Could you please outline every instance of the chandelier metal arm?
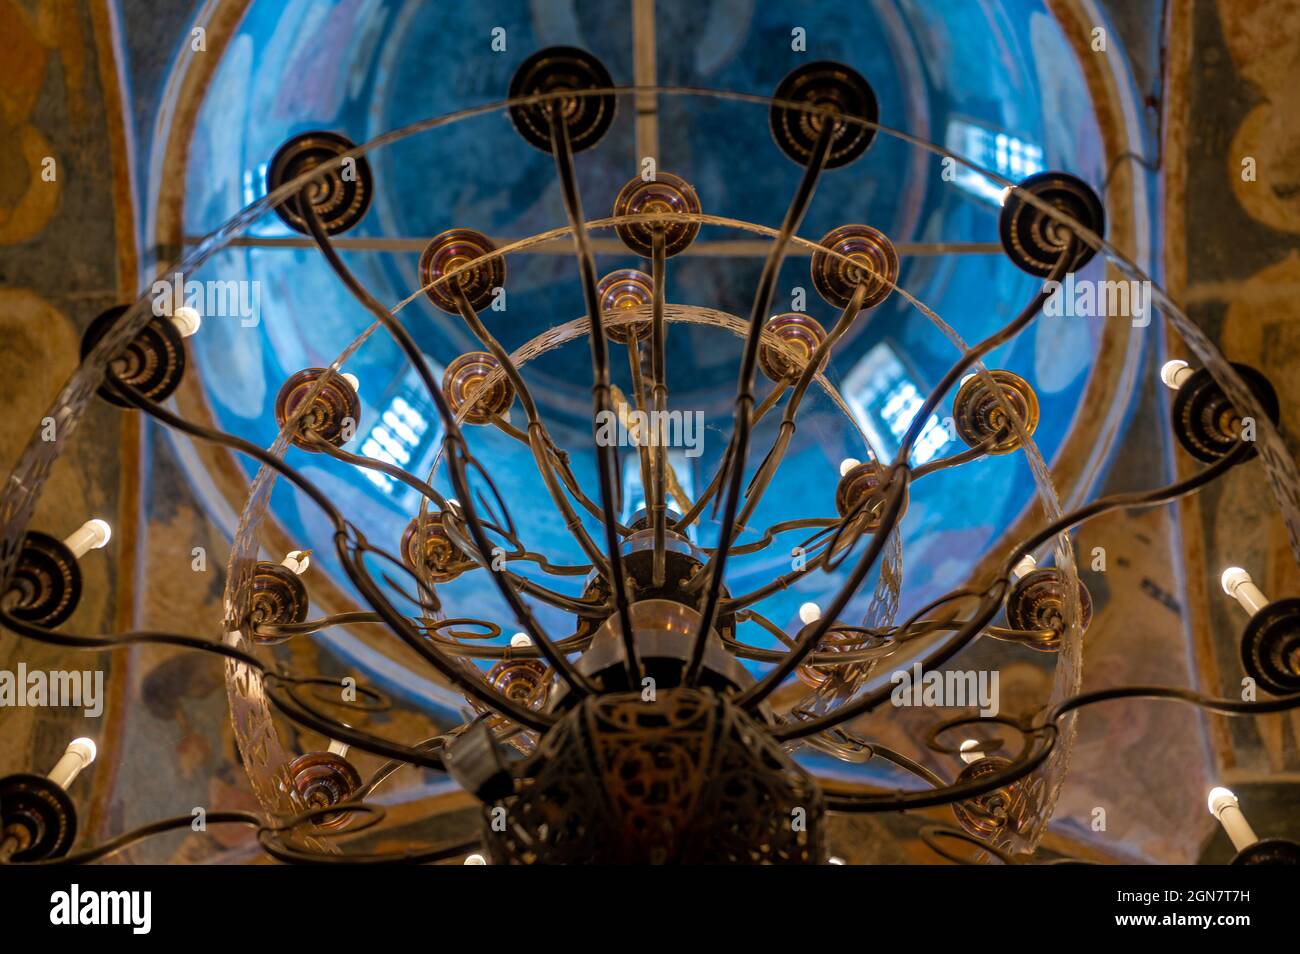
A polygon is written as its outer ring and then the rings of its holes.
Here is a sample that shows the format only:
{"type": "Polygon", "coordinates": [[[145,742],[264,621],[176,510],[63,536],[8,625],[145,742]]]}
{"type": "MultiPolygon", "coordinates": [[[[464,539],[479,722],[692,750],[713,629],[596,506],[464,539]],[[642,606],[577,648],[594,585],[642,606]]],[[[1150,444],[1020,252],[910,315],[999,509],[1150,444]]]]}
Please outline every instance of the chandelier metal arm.
{"type": "MultiPolygon", "coordinates": [[[[996,613],[1013,566],[1022,557],[1053,537],[1085,521],[1114,510],[1165,504],[1198,491],[1244,459],[1252,448],[1244,442],[1224,458],[1187,479],[1152,491],[1127,493],[1105,497],[1066,515],[1014,549],[1004,562],[999,576],[986,591],[980,608],[963,626],[952,641],[940,647],[921,662],[922,670],[929,670],[941,665],[962,649],[982,631],[996,613]]],[[[779,729],[774,734],[779,741],[788,741],[828,729],[866,713],[890,697],[890,688],[886,687],[842,706],[818,718],[779,729]]]]}
{"type": "Polygon", "coordinates": [[[666,322],[664,312],[666,288],[666,234],[663,225],[655,225],[652,230],[652,363],[654,408],[660,432],[655,443],[653,489],[653,506],[654,548],[652,568],[653,586],[663,585],[666,568],[666,504],[667,454],[663,438],[663,431],[668,399],[666,376],[666,322]]]}
{"type": "Polygon", "coordinates": [[[640,686],[642,671],[631,618],[627,581],[624,572],[619,535],[616,529],[617,515],[614,508],[614,486],[617,464],[613,446],[596,438],[600,422],[610,411],[610,374],[607,339],[601,316],[594,259],[586,227],[577,183],[568,127],[557,104],[551,103],[547,111],[551,142],[567,215],[573,232],[581,282],[590,328],[590,341],[593,369],[593,432],[608,554],[608,581],[615,600],[624,651],[623,663],[629,686],[640,686]]]}
{"type": "MultiPolygon", "coordinates": [[[[597,520],[604,521],[604,513],[601,507],[593,501],[583,492],[574,475],[568,462],[568,455],[556,445],[543,424],[542,441],[553,467],[549,472],[554,476],[558,476],[560,482],[574,500],[597,520]]],[[[506,435],[528,446],[531,452],[535,454],[529,435],[498,418],[493,418],[493,424],[506,435]]],[[[630,528],[616,522],[615,526],[619,534],[625,536],[632,532],[630,528]]],[[[550,488],[548,483],[548,493],[554,493],[550,488]]],[[[563,509],[563,504],[556,504],[563,509]]],[[[604,562],[603,553],[600,560],[604,562]]]]}
{"type": "Polygon", "coordinates": [[[699,625],[695,634],[690,659],[684,671],[684,684],[693,686],[697,683],[703,663],[709,633],[715,621],[725,570],[729,546],[734,534],[740,493],[750,441],[754,400],[753,390],[762,328],[773,297],[778,272],[791,237],[801,224],[826,163],[836,127],[834,123],[826,121],[821,124],[817,138],[798,188],[787,210],[781,229],[768,254],[755,296],[739,374],[734,427],[730,450],[727,495],[718,537],[719,547],[702,572],[708,574],[709,583],[699,625]]]}
{"type": "Polygon", "coordinates": [[[941,458],[937,458],[915,468],[912,473],[913,482],[925,476],[952,467],[975,461],[987,454],[988,450],[1003,439],[1004,432],[1000,431],[974,447],[970,447],[961,452],[941,458]]]}
{"type": "Polygon", "coordinates": [[[840,615],[867,575],[896,526],[901,515],[904,496],[909,482],[910,474],[906,467],[895,464],[883,475],[882,488],[887,487],[880,527],[875,532],[863,555],[822,616],[801,635],[794,648],[786,654],[782,661],[755,684],[737,696],[737,704],[750,709],[760,704],[815,648],[840,615]]]}
{"type": "MultiPolygon", "coordinates": [[[[638,335],[634,333],[628,335],[625,349],[632,381],[632,396],[634,408],[642,414],[642,420],[646,420],[646,412],[649,407],[642,371],[642,361],[638,335]]],[[[649,497],[652,491],[653,458],[656,450],[652,441],[644,439],[649,436],[638,431],[638,438],[635,442],[643,494],[647,496],[647,505],[651,504],[649,497]]],[[[615,386],[611,390],[616,413],[625,428],[631,432],[626,414],[628,405],[626,398],[615,386]]]]}
{"type": "MultiPolygon", "coordinates": [[[[1049,289],[1058,286],[1073,263],[1081,241],[1072,231],[1065,247],[1034,297],[1018,316],[998,331],[966,350],[928,395],[907,429],[895,459],[896,464],[907,460],[928,419],[949,391],[969,368],[989,353],[1016,336],[1035,319],[1043,306],[1053,294],[1049,289]]],[[[1000,388],[994,387],[992,391],[1011,419],[1015,417],[1014,409],[1008,406],[1000,388]]]]}
{"type": "Polygon", "coordinates": [[[1033,320],[1050,295],[1047,285],[1060,279],[1073,261],[1077,240],[1072,236],[1041,289],[1015,319],[965,352],[927,396],[904,437],[893,464],[884,476],[882,483],[890,486],[882,522],[863,556],[822,617],[802,635],[796,648],[790,652],[785,660],[738,697],[737,703],[750,708],[765,699],[798,665],[815,647],[843,610],[866,576],[882,548],[887,535],[893,532],[901,513],[902,495],[911,477],[906,462],[926,420],[966,369],[995,348],[1016,335],[1033,320]]]}
{"type": "MultiPolygon", "coordinates": [[[[841,782],[823,779],[819,781],[827,795],[827,808],[832,811],[852,813],[870,813],[933,807],[966,800],[999,789],[1028,775],[1039,767],[1049,756],[1059,735],[1056,723],[1067,714],[1086,706],[1118,699],[1151,699],[1186,703],[1208,711],[1227,716],[1264,715],[1300,708],[1300,693],[1250,702],[1234,699],[1210,697],[1182,687],[1148,686],[1119,687],[1084,693],[1063,700],[1045,714],[1044,722],[1033,729],[996,718],[999,723],[1013,727],[1025,735],[1026,741],[1020,753],[1004,768],[975,780],[920,792],[874,792],[848,788],[841,782]],[[1034,736],[1042,737],[1038,750],[1031,753],[1034,736]]],[[[932,740],[941,732],[973,721],[969,716],[936,725],[930,734],[932,740]]]]}
{"type": "MultiPolygon", "coordinates": [[[[678,520],[674,521],[673,528],[676,532],[683,533],[700,515],[717,492],[728,471],[731,448],[729,444],[719,465],[705,491],[687,511],[678,520]]],[[[755,427],[779,401],[792,382],[792,378],[785,378],[776,384],[755,408],[752,417],[755,427]]],[[[697,589],[703,585],[705,577],[701,575],[691,582],[690,588],[697,589]]]]}
{"type": "MultiPolygon", "coordinates": [[[[346,546],[348,525],[324,492],[278,457],[241,438],[186,421],[145,397],[117,377],[110,367],[106,372],[106,381],[125,399],[158,420],[182,432],[244,452],[275,470],[311,496],[336,526],[335,539],[341,562],[353,583],[370,596],[370,604],[385,619],[398,635],[453,685],[504,715],[515,713],[524,717],[523,724],[542,730],[554,720],[541,719],[485,684],[468,678],[417,634],[377,589],[362,564],[352,562],[346,546]]],[[[313,214],[308,218],[320,226],[313,214]]]]}
{"type": "Polygon", "coordinates": [[[554,446],[528,387],[508,354],[482,322],[461,286],[457,284],[451,291],[462,318],[481,343],[499,363],[518,395],[528,421],[527,441],[540,474],[552,500],[561,513],[565,527],[588,557],[605,576],[610,572],[607,561],[584,527],[580,518],[569,502],[552,469],[550,447],[554,446]]]}
{"type": "Polygon", "coordinates": [[[801,402],[817,371],[838,341],[852,325],[860,310],[867,291],[867,286],[859,284],[830,332],[818,346],[801,371],[785,407],[779,431],[772,448],[754,476],[747,490],[745,503],[737,519],[736,535],[743,531],[784,458],[796,427],[796,418],[801,402]]]}
{"type": "MultiPolygon", "coordinates": [[[[446,433],[448,469],[468,527],[481,553],[491,552],[486,531],[475,510],[462,456],[470,457],[463,434],[439,385],[435,382],[421,351],[404,327],[365,289],[338,255],[306,193],[298,204],[305,210],[305,219],[320,251],[345,286],[389,331],[421,378],[443,420],[446,433]]],[[[400,638],[458,687],[465,687],[473,697],[495,711],[540,731],[555,721],[553,716],[539,714],[514,702],[481,680],[471,680],[417,633],[375,585],[361,561],[354,561],[346,548],[346,535],[340,530],[334,535],[339,557],[352,582],[365,594],[369,602],[391,625],[400,638]]],[[[590,683],[557,650],[518,592],[502,574],[492,573],[492,579],[528,636],[548,653],[548,659],[573,690],[581,696],[591,693],[590,683]]]]}

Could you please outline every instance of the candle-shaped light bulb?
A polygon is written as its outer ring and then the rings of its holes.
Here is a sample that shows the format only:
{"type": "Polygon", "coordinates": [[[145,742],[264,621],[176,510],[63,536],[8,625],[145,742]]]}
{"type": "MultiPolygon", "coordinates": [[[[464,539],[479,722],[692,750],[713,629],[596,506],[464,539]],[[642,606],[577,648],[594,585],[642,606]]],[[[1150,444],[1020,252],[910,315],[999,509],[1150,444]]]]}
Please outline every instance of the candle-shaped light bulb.
{"type": "Polygon", "coordinates": [[[1237,851],[1241,851],[1258,841],[1257,836],[1239,808],[1238,798],[1228,788],[1216,787],[1209,792],[1208,799],[1209,810],[1221,824],[1237,851]]]}
{"type": "Polygon", "coordinates": [[[523,632],[514,634],[511,638],[510,645],[513,648],[524,648],[534,645],[530,636],[523,632]]]}
{"type": "Polygon", "coordinates": [[[101,548],[107,545],[112,535],[111,527],[106,521],[96,518],[87,521],[76,531],[64,540],[65,545],[71,550],[75,558],[79,559],[91,550],[101,548]]]}
{"type": "Polygon", "coordinates": [[[1162,366],[1160,374],[1162,382],[1170,389],[1177,391],[1194,373],[1186,361],[1174,359],[1167,362],[1162,366]]]}
{"type": "Polygon", "coordinates": [[[182,337],[190,337],[200,329],[202,321],[200,313],[194,308],[186,305],[176,309],[169,318],[182,337]]]}
{"type": "Polygon", "coordinates": [[[967,739],[960,744],[960,758],[967,764],[971,764],[980,760],[985,757],[983,752],[980,749],[980,742],[974,739],[967,739]]]}
{"type": "Polygon", "coordinates": [[[464,862],[465,865],[474,865],[478,866],[487,865],[487,860],[483,855],[475,853],[467,856],[464,862]]]}
{"type": "Polygon", "coordinates": [[[831,856],[827,859],[827,863],[833,865],[845,865],[845,860],[837,856],[831,856]]]}
{"type": "Polygon", "coordinates": [[[75,739],[70,743],[62,756],[47,776],[50,781],[66,790],[80,773],[95,760],[97,750],[94,741],[85,737],[75,739]]]}
{"type": "Polygon", "coordinates": [[[1267,605],[1268,600],[1254,583],[1250,575],[1245,569],[1238,567],[1229,567],[1222,572],[1221,585],[1226,594],[1236,599],[1249,615],[1253,616],[1267,605]]]}
{"type": "Polygon", "coordinates": [[[281,565],[287,568],[296,575],[301,575],[307,570],[310,564],[310,551],[293,550],[289,552],[281,562],[281,565]]]}
{"type": "Polygon", "coordinates": [[[801,620],[805,625],[809,625],[820,619],[821,615],[820,607],[814,602],[808,602],[801,605],[798,612],[801,620]]]}
{"type": "Polygon", "coordinates": [[[839,473],[841,477],[846,476],[850,470],[859,465],[862,461],[849,457],[842,460],[839,466],[839,473]]]}
{"type": "Polygon", "coordinates": [[[330,740],[327,751],[344,759],[347,755],[349,750],[349,745],[344,742],[336,740],[330,740]]]}
{"type": "Polygon", "coordinates": [[[1016,579],[1020,579],[1037,569],[1037,562],[1032,554],[1025,554],[1015,565],[1012,570],[1016,579]]]}
{"type": "Polygon", "coordinates": [[[349,372],[341,373],[341,377],[349,383],[353,390],[359,393],[359,388],[360,382],[358,377],[354,374],[349,372]]]}

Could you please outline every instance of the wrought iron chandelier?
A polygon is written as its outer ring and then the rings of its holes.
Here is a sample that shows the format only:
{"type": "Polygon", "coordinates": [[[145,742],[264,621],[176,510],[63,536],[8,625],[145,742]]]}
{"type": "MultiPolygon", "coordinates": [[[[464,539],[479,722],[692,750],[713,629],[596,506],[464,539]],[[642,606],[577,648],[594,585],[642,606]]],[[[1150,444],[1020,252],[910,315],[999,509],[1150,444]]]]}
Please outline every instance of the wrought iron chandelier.
{"type": "MultiPolygon", "coordinates": [[[[95,652],[153,643],[224,656],[233,727],[262,812],[210,811],[207,823],[251,825],[277,860],[347,862],[469,860],[481,863],[826,863],[826,813],[879,813],[951,805],[954,825],[927,827],[923,837],[952,859],[1031,861],[1058,797],[1079,708],[1125,697],[1174,700],[1227,716],[1251,716],[1300,706],[1300,599],[1266,600],[1243,569],[1226,572],[1223,585],[1251,614],[1241,640],[1241,668],[1264,692],[1258,700],[1216,699],[1179,687],[1131,686],[1081,693],[1081,649],[1092,602],[1076,571],[1069,531],[1102,513],[1174,502],[1240,465],[1264,470],[1300,558],[1300,479],[1278,435],[1278,400],[1262,374],[1227,361],[1158,287],[1155,300],[1203,366],[1166,365],[1174,436],[1204,469],[1170,486],[1104,497],[1065,512],[1033,438],[1040,411],[1029,381],[982,359],[1032,324],[1058,284],[1098,255],[1133,280],[1150,280],[1105,240],[1104,206],[1090,185],[1065,172],[1042,172],[1016,183],[880,122],[876,97],[865,78],[841,63],[814,62],[792,71],[769,97],[697,89],[618,87],[600,61],[578,48],[549,47],[524,60],[502,101],[421,122],[360,145],[325,130],[292,137],[270,160],[267,192],[199,244],[177,267],[193,271],[268,211],[307,237],[374,322],[330,366],[305,368],[281,384],[273,409],[281,435],[270,448],[183,418],[167,403],[186,370],[186,342],[201,317],[187,307],[156,314],[148,296],[105,313],[85,334],[81,363],[50,412],[59,440],[35,435],[3,491],[2,624],[24,638],[95,652]],[[843,464],[833,501],[809,502],[818,515],[753,527],[754,513],[788,452],[804,397],[818,389],[836,399],[825,374],[846,331],[891,295],[902,295],[944,334],[944,321],[899,286],[899,257],[889,237],[871,225],[847,223],[816,240],[798,234],[819,182],[850,170],[880,135],[955,162],[1004,192],[998,238],[1012,263],[1045,284],[1001,330],[961,352],[920,406],[891,460],[870,447],[843,464]],[[62,628],[81,596],[80,560],[108,541],[108,526],[93,521],[65,540],[27,526],[49,469],[96,397],[148,415],[191,440],[218,444],[258,461],[227,571],[223,642],[172,633],[74,634],[62,628]],[[366,155],[399,141],[489,112],[506,112],[522,139],[553,158],[568,221],[501,248],[468,223],[435,236],[419,257],[420,290],[394,309],[379,302],[342,260],[334,240],[364,218],[378,187],[366,155]],[[686,177],[658,169],[630,180],[605,218],[586,217],[575,157],[599,144],[621,103],[646,95],[727,100],[765,111],[775,145],[803,174],[778,228],[714,215],[686,177]],[[1047,520],[997,558],[998,569],[897,619],[904,557],[898,530],[913,484],[938,471],[1009,453],[1028,456],[1047,520]],[[953,765],[946,778],[850,728],[850,722],[888,703],[895,689],[879,677],[918,645],[916,689],[983,636],[1028,647],[1055,658],[1052,698],[1033,717],[937,715],[925,742],[953,765]],[[335,678],[290,671],[272,646],[335,626],[380,624],[473,709],[464,723],[424,742],[383,737],[366,724],[387,702],[364,684],[349,697],[335,678]],[[693,500],[674,471],[666,341],[676,323],[743,338],[730,435],[721,465],[693,500]],[[391,335],[418,376],[445,428],[439,460],[455,496],[437,491],[434,477],[350,449],[363,408],[347,361],[371,334],[391,335]],[[384,821],[373,794],[402,765],[447,773],[482,803],[482,829],[466,839],[389,853],[349,851],[347,839],[384,821]],[[508,285],[508,256],[558,236],[572,239],[587,314],[509,353],[493,335],[491,302],[508,285]],[[707,227],[751,232],[771,242],[748,317],[665,301],[669,263],[707,227]],[[311,620],[305,551],[262,561],[257,536],[277,481],[287,482],[330,520],[338,559],[366,609],[311,620]],[[589,341],[596,488],[583,487],[524,380],[529,360],[581,337],[589,341]],[[418,493],[420,504],[400,540],[372,539],[339,501],[288,462],[291,448],[387,476],[418,493]],[[436,376],[397,313],[419,295],[463,323],[479,344],[436,376]],[[494,459],[474,455],[475,429],[493,429],[525,447],[549,494],[545,501],[508,499],[493,479],[494,459]],[[791,756],[803,746],[853,763],[880,759],[919,777],[923,787],[878,790],[818,776],[791,756]],[[772,315],[777,271],[792,247],[810,251],[812,288],[837,317],[829,327],[802,311],[772,315]],[[762,602],[814,573],[843,572],[843,584],[826,606],[806,605],[792,634],[763,615],[762,602]],[[804,558],[750,593],[727,587],[729,558],[791,547],[804,558]],[[514,619],[492,620],[442,599],[439,588],[465,574],[487,575],[514,619]],[[542,507],[559,519],[588,561],[575,566],[530,549],[527,513],[542,507]],[[963,451],[914,466],[911,454],[930,415],[949,403],[963,451]],[[645,507],[623,522],[618,507],[620,428],[634,449],[645,507]],[[645,266],[598,274],[590,233],[610,229],[645,266]],[[293,755],[277,736],[273,713],[335,740],[326,750],[293,755]],[[352,748],[389,760],[367,780],[347,758],[352,748]],[[565,612],[572,627],[549,632],[533,611],[539,603],[565,612]],[[633,389],[614,388],[610,365],[625,350],[633,389]],[[760,459],[755,427],[779,417],[777,435],[760,459]],[[875,579],[865,618],[848,619],[845,609],[875,579]],[[711,541],[692,530],[711,506],[721,516],[711,541]],[[768,632],[776,648],[742,639],[742,622],[768,632]],[[584,580],[579,595],[564,592],[564,579],[584,580]]],[[[0,779],[0,862],[97,861],[149,835],[190,825],[185,814],[71,854],[78,816],[67,790],[95,747],[78,739],[52,772],[0,779]]],[[[1230,794],[1217,790],[1210,800],[1246,863],[1297,863],[1296,844],[1255,837],[1230,794]]]]}

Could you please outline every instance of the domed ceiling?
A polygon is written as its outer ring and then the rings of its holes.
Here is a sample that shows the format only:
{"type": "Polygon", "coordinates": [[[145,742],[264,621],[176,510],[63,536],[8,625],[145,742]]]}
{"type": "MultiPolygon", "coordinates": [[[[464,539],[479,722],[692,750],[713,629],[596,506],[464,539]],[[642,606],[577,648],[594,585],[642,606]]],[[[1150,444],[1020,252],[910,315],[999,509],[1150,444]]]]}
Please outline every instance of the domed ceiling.
{"type": "MultiPolygon", "coordinates": [[[[336,3],[253,3],[226,48],[201,106],[189,151],[184,208],[185,234],[202,236],[265,192],[268,161],[286,139],[305,130],[333,130],[359,143],[419,121],[502,100],[517,64],[541,46],[573,45],[596,53],[622,86],[652,62],[657,85],[769,95],[786,73],[813,58],[844,61],[869,80],[879,101],[882,123],[948,148],[1015,181],[1043,168],[1062,168],[1100,186],[1104,173],[1098,129],[1086,83],[1058,26],[1039,1],[934,5],[885,0],[855,5],[718,2],[656,5],[653,23],[630,31],[625,9],[604,4],[471,4],[439,10],[399,0],[336,3]]],[[[841,459],[891,454],[922,398],[957,354],[956,340],[974,342],[1006,323],[1034,293],[1037,283],[1010,264],[997,243],[998,191],[982,178],[895,137],[881,134],[862,161],[824,177],[800,233],[813,240],[845,223],[868,223],[892,237],[903,261],[898,285],[951,327],[947,335],[902,293],[861,316],[839,346],[827,378],[843,400],[813,388],[787,457],[750,526],[831,513],[841,459]]],[[[502,110],[494,109],[379,147],[368,155],[376,179],[375,201],[363,222],[338,242],[346,260],[381,302],[395,306],[418,292],[418,254],[431,236],[451,227],[473,227],[502,244],[564,225],[565,215],[552,160],[523,141],[502,110]]],[[[249,280],[256,294],[238,315],[208,320],[192,351],[216,425],[269,447],[278,431],[270,409],[279,383],[301,368],[329,365],[371,322],[308,243],[268,213],[194,277],[249,280]]],[[[587,218],[602,218],[647,154],[694,185],[708,214],[777,227],[801,172],[774,145],[764,106],[699,94],[661,94],[646,123],[625,95],[606,140],[579,157],[578,171],[587,218]]],[[[979,482],[939,471],[914,491],[902,537],[909,610],[958,583],[1034,497],[1030,467],[1017,455],[983,460],[979,482]]],[[[426,473],[435,465],[441,432],[431,404],[392,340],[380,333],[364,341],[344,367],[359,378],[363,408],[354,449],[426,473]]],[[[671,407],[703,415],[699,445],[672,461],[689,495],[707,487],[727,444],[741,339],[714,328],[674,325],[667,340],[671,407]]],[[[1103,330],[1100,322],[1041,322],[988,359],[1029,379],[1043,404],[1036,440],[1050,463],[1070,438],[1103,330]]],[[[504,310],[486,312],[490,328],[509,351],[585,312],[568,239],[508,257],[504,310]]],[[[749,231],[707,226],[691,251],[669,262],[666,300],[748,315],[768,240],[749,231]]],[[[524,376],[582,485],[594,493],[588,344],[581,337],[528,363],[524,376]]],[[[489,428],[476,428],[470,446],[486,461],[529,546],[559,562],[585,562],[549,501],[526,447],[489,428]]],[[[415,494],[389,479],[290,451],[308,476],[330,490],[371,538],[394,546],[419,504],[415,494]]],[[[463,323],[418,296],[398,313],[437,373],[476,342],[463,323]]],[[[271,508],[287,535],[348,591],[333,555],[332,530],[314,506],[281,484],[271,508]]],[[[837,316],[812,290],[807,249],[794,248],[781,270],[773,312],[806,309],[827,328],[837,316]]],[[[798,606],[830,597],[842,576],[817,573],[756,607],[779,626],[797,626],[798,606]]],[[[441,588],[449,613],[510,619],[492,584],[474,574],[441,588]]],[[[730,592],[746,593],[787,569],[800,538],[731,563],[730,592]]],[[[961,449],[948,421],[949,403],[928,424],[915,464],[961,449]]],[[[599,271],[647,266],[606,230],[593,233],[599,271]]],[[[627,455],[623,517],[630,517],[640,490],[634,455],[627,455]]],[[[627,362],[615,354],[615,385],[631,393],[627,362]]],[[[706,511],[695,542],[710,546],[717,527],[706,511]]],[[[771,444],[779,414],[759,426],[755,447],[771,444]]],[[[366,655],[341,631],[329,636],[346,655],[366,655]]],[[[545,607],[542,620],[559,633],[573,621],[545,607]]],[[[875,590],[868,584],[850,614],[866,611],[875,590]]],[[[1122,375],[1108,384],[1126,401],[1122,375]]],[[[441,469],[433,484],[451,493],[441,469]]]]}

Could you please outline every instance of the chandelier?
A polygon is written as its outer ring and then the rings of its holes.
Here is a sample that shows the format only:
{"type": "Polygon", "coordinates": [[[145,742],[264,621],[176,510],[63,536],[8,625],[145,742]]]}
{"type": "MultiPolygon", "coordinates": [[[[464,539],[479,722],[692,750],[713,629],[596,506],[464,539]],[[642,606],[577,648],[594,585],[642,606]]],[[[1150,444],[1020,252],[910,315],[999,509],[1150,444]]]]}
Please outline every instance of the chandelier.
{"type": "MultiPolygon", "coordinates": [[[[934,851],[957,861],[1031,862],[1057,802],[1080,708],[1126,698],[1178,701],[1223,716],[1249,717],[1300,706],[1300,599],[1267,600],[1243,568],[1225,570],[1222,588],[1247,610],[1240,665],[1260,694],[1231,700],[1172,686],[1123,686],[1081,693],[1083,648],[1093,602],[1077,571],[1070,531],[1100,514],[1165,504],[1197,492],[1235,467],[1252,468],[1272,488],[1300,559],[1300,481],[1278,433],[1278,399],[1261,373],[1227,361],[1158,286],[1152,296],[1202,367],[1172,360],[1161,375],[1173,395],[1169,428],[1201,469],[1176,483],[1063,507],[1034,438],[1041,404],[1027,379],[983,360],[1030,326],[1061,287],[1096,257],[1135,282],[1151,279],[1106,241],[1106,209],[1091,185],[1066,172],[1042,171],[1016,182],[883,123],[868,80],[841,63],[815,61],[792,71],[768,97],[702,89],[619,87],[599,60],[578,48],[548,47],[524,60],[502,101],[419,122],[360,145],[328,130],[294,135],[269,159],[266,193],[204,239],[176,267],[192,273],[268,212],[308,239],[372,323],[327,367],[306,367],[280,384],[273,411],[280,435],[269,448],[181,416],[170,399],[187,370],[186,338],[200,331],[202,314],[179,302],[159,311],[150,295],[104,313],[87,331],[77,367],[4,487],[0,623],[23,638],[94,653],[153,643],[223,657],[233,726],[260,812],[211,810],[206,823],[251,826],[265,851],[280,861],[531,863],[828,863],[827,815],[950,807],[951,822],[922,830],[934,851]],[[891,457],[869,443],[841,464],[833,499],[781,500],[783,520],[756,526],[760,505],[781,469],[810,394],[848,411],[828,376],[843,336],[894,295],[951,340],[956,332],[899,284],[899,254],[889,236],[869,224],[848,222],[815,239],[799,232],[821,182],[846,175],[882,136],[960,168],[1001,193],[998,240],[1011,263],[1043,284],[994,335],[968,345],[916,408],[891,457]],[[147,415],[189,440],[222,446],[258,462],[227,567],[223,641],[176,633],[77,634],[64,628],[82,593],[81,563],[110,542],[110,527],[93,519],[66,538],[28,526],[49,471],[94,399],[147,415]],[[543,232],[499,247],[470,221],[436,235],[419,256],[419,289],[396,308],[381,303],[342,258],[336,239],[365,218],[379,183],[367,156],[491,112],[505,113],[526,144],[552,157],[566,218],[543,232]],[[599,145],[618,112],[646,95],[734,103],[767,120],[775,146],[801,173],[783,220],[774,226],[715,215],[684,169],[642,168],[602,218],[587,217],[577,157],[599,145]],[[930,475],[1000,455],[1026,456],[1044,515],[1037,530],[990,557],[994,569],[900,617],[905,556],[899,531],[913,493],[930,475]],[[373,722],[391,701],[368,685],[294,669],[276,647],[338,626],[378,626],[467,705],[463,722],[427,740],[389,738],[373,722]],[[355,445],[364,405],[348,360],[374,334],[395,341],[437,412],[443,440],[431,472],[415,472],[355,445]],[[668,391],[668,336],[688,330],[743,342],[724,454],[706,486],[691,494],[671,450],[686,442],[691,420],[668,391]],[[481,826],[462,839],[389,852],[356,850],[351,841],[385,821],[374,794],[403,765],[446,774],[481,804],[481,826]],[[571,242],[586,312],[509,353],[498,340],[493,304],[510,289],[510,257],[557,238],[571,242]],[[768,243],[746,316],[666,300],[672,262],[705,228],[738,231],[768,243]],[[308,550],[262,560],[258,534],[279,482],[327,519],[337,557],[361,608],[312,619],[308,550]],[[1054,665],[1051,697],[1029,717],[981,711],[950,696],[973,673],[955,668],[969,648],[989,642],[1042,652],[1054,665]],[[569,342],[586,340],[591,384],[590,445],[595,481],[584,484],[524,377],[529,363],[569,342]],[[326,459],[400,483],[419,500],[401,539],[375,537],[342,499],[306,475],[301,461],[326,459]],[[938,705],[924,743],[951,766],[943,776],[852,727],[855,719],[892,704],[938,705]],[[435,374],[399,312],[421,296],[478,341],[435,374]],[[478,436],[491,432],[517,445],[546,488],[542,499],[513,499],[478,436]],[[774,308],[778,270],[793,250],[809,255],[809,282],[828,320],[774,308]],[[841,575],[830,600],[802,605],[794,632],[763,615],[763,602],[820,573],[841,575]],[[850,784],[809,767],[800,753],[859,765],[876,759],[916,778],[910,788],[850,784]],[[475,574],[490,581],[510,615],[492,619],[444,597],[448,583],[475,574]],[[961,451],[919,462],[914,453],[933,414],[949,410],[961,451]],[[586,559],[579,565],[530,547],[538,515],[561,526],[586,559]],[[728,586],[728,566],[739,556],[775,555],[766,583],[745,593],[728,586]],[[597,271],[592,235],[610,231],[642,267],[597,271]],[[286,719],[333,740],[319,751],[290,752],[273,720],[286,719]],[[623,515],[620,449],[627,451],[643,506],[623,515]],[[367,779],[348,756],[355,750],[387,760],[367,779]],[[562,632],[540,619],[539,605],[567,620],[562,632]],[[613,368],[626,359],[631,388],[616,387],[613,368]],[[776,435],[763,446],[755,439],[765,419],[776,435]]],[[[76,739],[55,767],[0,779],[0,862],[96,861],[159,832],[191,826],[188,813],[73,852],[79,818],[69,787],[95,755],[93,740],[76,739]]],[[[1209,800],[1245,863],[1297,863],[1300,847],[1256,836],[1230,791],[1215,788],[1209,800]]]]}

